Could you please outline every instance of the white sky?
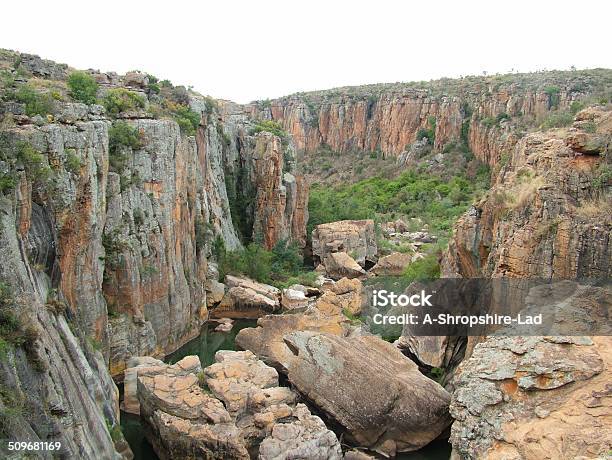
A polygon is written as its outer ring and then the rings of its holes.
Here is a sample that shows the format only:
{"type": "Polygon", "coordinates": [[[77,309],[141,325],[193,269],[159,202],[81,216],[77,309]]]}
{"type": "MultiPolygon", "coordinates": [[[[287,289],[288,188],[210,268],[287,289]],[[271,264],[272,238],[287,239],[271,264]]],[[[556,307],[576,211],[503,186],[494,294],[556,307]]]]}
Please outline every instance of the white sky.
{"type": "Polygon", "coordinates": [[[122,73],[138,68],[177,84],[191,85],[202,93],[239,102],[276,97],[296,92],[341,86],[383,82],[408,81],[472,74],[549,69],[612,67],[612,57],[609,21],[612,3],[602,0],[418,1],[263,0],[165,1],[106,0],[99,2],[53,0],[39,3],[25,0],[5,0],[1,6],[0,47],[36,54],[80,68],[91,68],[122,73]]]}

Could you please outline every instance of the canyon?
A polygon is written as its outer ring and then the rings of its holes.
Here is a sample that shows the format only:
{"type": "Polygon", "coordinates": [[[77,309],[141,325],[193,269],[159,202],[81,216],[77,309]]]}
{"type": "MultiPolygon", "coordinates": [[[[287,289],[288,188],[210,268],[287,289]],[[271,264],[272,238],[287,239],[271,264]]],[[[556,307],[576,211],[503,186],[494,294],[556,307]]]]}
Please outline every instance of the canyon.
{"type": "MultiPolygon", "coordinates": [[[[453,458],[540,458],[547,451],[544,426],[549,421],[558,440],[570,435],[562,414],[572,414],[583,428],[567,451],[559,447],[555,455],[597,455],[610,450],[609,337],[534,338],[416,338],[406,328],[395,343],[388,343],[353,323],[361,312],[362,280],[370,273],[398,275],[422,256],[417,250],[429,233],[415,234],[390,221],[384,231],[416,242],[412,256],[382,253],[377,245],[377,227],[373,220],[328,222],[308,233],[310,179],[302,168],[303,159],[325,149],[337,155],[377,156],[393,162],[396,170],[411,169],[422,141],[435,155],[460,142],[491,171],[491,188],[458,218],[439,261],[442,278],[540,278],[555,281],[585,278],[611,278],[610,161],[612,114],[608,100],[612,71],[604,69],[522,74],[342,88],[244,104],[215,100],[136,71],[125,75],[88,70],[106,104],[78,102],[66,84],[75,69],[30,55],[0,49],[0,69],[5,77],[0,108],[0,248],[3,313],[8,307],[23,332],[13,344],[8,331],[0,349],[0,402],[2,435],[17,440],[60,440],[65,458],[133,458],[120,429],[119,389],[134,357],[164,358],[197,336],[208,321],[246,313],[259,318],[258,327],[241,330],[236,341],[244,352],[220,352],[211,367],[192,360],[171,366],[158,362],[130,376],[146,425],[160,441],[153,446],[160,457],[246,458],[254,447],[263,459],[288,449],[301,454],[315,448],[320,458],[347,458],[361,454],[342,448],[334,432],[339,425],[351,444],[387,456],[424,447],[451,426],[453,458]],[[220,275],[220,245],[227,251],[247,249],[256,243],[267,250],[290,243],[313,262],[323,280],[317,287],[274,288],[230,273],[220,275]],[[24,84],[50,97],[52,108],[44,117],[18,96],[24,84]],[[236,398],[265,401],[266,391],[279,398],[275,405],[232,406],[236,398]],[[142,101],[111,114],[112,96],[142,101]],[[418,370],[446,369],[445,381],[435,382],[418,370]],[[541,127],[558,114],[572,114],[568,124],[541,127]],[[378,381],[389,397],[364,396],[378,381]],[[196,127],[185,127],[183,113],[197,115],[196,127]],[[226,381],[238,369],[239,392],[226,381]],[[350,409],[361,396],[369,411],[350,409]],[[286,433],[307,433],[289,442],[286,433]],[[590,427],[603,429],[598,440],[590,427]]],[[[595,305],[610,294],[604,288],[588,291],[595,305]]]]}

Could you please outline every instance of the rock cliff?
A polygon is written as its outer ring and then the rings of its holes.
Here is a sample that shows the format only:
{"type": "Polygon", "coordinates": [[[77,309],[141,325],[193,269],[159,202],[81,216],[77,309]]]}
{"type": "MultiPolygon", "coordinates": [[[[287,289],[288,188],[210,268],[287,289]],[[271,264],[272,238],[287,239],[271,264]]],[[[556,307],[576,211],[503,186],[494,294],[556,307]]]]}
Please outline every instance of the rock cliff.
{"type": "MultiPolygon", "coordinates": [[[[136,72],[121,76],[109,73],[89,72],[99,82],[99,93],[107,103],[110,97],[127,97],[139,107],[111,112],[111,108],[68,101],[65,79],[72,69],[32,56],[3,51],[1,55],[2,67],[19,68],[7,74],[12,80],[3,87],[0,114],[2,118],[0,162],[3,256],[0,278],[11,294],[9,309],[42,334],[33,334],[31,347],[37,351],[34,363],[52,372],[36,375],[18,347],[2,351],[2,390],[8,381],[13,392],[20,405],[34,403],[35,417],[50,419],[51,429],[26,438],[62,441],[66,452],[91,458],[96,451],[106,458],[116,455],[106,424],[115,425],[118,419],[118,393],[109,375],[121,378],[128,359],[136,355],[164,356],[198,334],[207,316],[206,299],[207,263],[214,238],[220,237],[229,249],[241,246],[241,239],[261,238],[269,249],[281,240],[293,240],[305,246],[308,188],[295,169],[292,145],[269,133],[251,134],[251,121],[238,110],[229,109],[195,93],[184,92],[184,107],[201,120],[192,133],[184,130],[183,120],[155,112],[162,97],[150,92],[151,78],[136,72]],[[14,94],[22,88],[34,88],[34,100],[48,102],[47,117],[35,114],[14,94]],[[245,200],[254,190],[258,192],[254,203],[245,200]],[[58,88],[51,99],[48,88],[58,88]],[[88,389],[81,398],[79,388],[88,389]]],[[[10,420],[24,431],[29,426],[25,412],[10,420]]]]}
{"type": "Polygon", "coordinates": [[[449,143],[464,140],[477,157],[494,166],[504,152],[508,151],[520,137],[515,132],[526,124],[542,119],[552,110],[569,108],[572,102],[591,94],[605,94],[607,69],[587,72],[554,72],[538,74],[523,74],[483,77],[467,77],[456,80],[445,79],[428,82],[386,84],[338,88],[333,90],[298,94],[274,100],[252,104],[250,110],[253,116],[276,120],[294,137],[297,150],[313,151],[325,146],[336,152],[356,151],[371,152],[379,151],[386,156],[400,156],[416,139],[421,130],[433,130],[434,147],[440,148],[449,143]]]}

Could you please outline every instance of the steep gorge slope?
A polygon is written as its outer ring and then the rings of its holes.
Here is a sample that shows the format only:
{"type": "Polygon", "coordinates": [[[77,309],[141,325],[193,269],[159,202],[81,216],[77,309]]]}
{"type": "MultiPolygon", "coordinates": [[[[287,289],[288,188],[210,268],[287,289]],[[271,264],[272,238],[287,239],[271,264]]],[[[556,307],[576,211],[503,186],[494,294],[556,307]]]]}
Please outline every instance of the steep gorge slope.
{"type": "Polygon", "coordinates": [[[428,82],[386,84],[339,88],[322,92],[302,93],[269,101],[261,101],[249,107],[254,116],[278,120],[293,137],[298,150],[313,151],[325,146],[336,152],[355,151],[373,152],[379,151],[385,156],[399,157],[417,138],[420,129],[431,129],[431,121],[435,119],[435,147],[440,148],[453,141],[465,140],[472,152],[484,162],[494,165],[502,154],[510,150],[519,137],[516,132],[543,120],[553,110],[566,111],[573,102],[588,96],[599,95],[607,97],[612,77],[607,69],[588,71],[544,72],[537,74],[515,74],[485,77],[466,77],[454,80],[445,79],[428,82]]]}
{"type": "MultiPolygon", "coordinates": [[[[0,194],[2,306],[14,311],[27,335],[21,342],[0,349],[0,404],[4,410],[1,429],[16,438],[61,440],[66,453],[72,456],[113,458],[128,450],[112,426],[118,421],[118,391],[110,376],[120,379],[128,358],[135,355],[166,355],[197,334],[207,317],[205,283],[214,276],[208,266],[213,240],[219,236],[230,249],[254,239],[269,248],[286,238],[306,247],[308,187],[296,164],[296,150],[315,150],[323,145],[338,151],[378,151],[387,156],[400,156],[421,130],[434,128],[436,149],[454,141],[465,141],[478,157],[494,166],[518,143],[517,153],[531,138],[519,139],[521,123],[545,117],[550,110],[567,110],[572,103],[610,86],[610,71],[595,71],[537,76],[534,87],[481,78],[449,95],[439,89],[453,86],[451,81],[440,81],[427,88],[366,87],[354,96],[341,90],[243,106],[186,92],[185,104],[200,117],[194,134],[182,132],[183,126],[169,116],[154,113],[161,96],[152,90],[153,79],[136,71],[124,76],[91,71],[102,96],[115,89],[127,90],[141,98],[144,106],[112,115],[99,106],[72,102],[66,93],[65,81],[72,69],[29,55],[2,51],[0,66],[13,80],[3,87],[0,173],[3,180],[0,194]],[[43,94],[56,93],[49,116],[29,114],[28,103],[16,101],[8,93],[26,84],[43,94]],[[260,119],[278,120],[292,136],[288,139],[252,129],[260,119]],[[139,137],[133,144],[116,146],[113,133],[123,120],[139,137]]],[[[447,265],[468,276],[472,267],[495,266],[468,250],[461,228],[471,225],[464,216],[452,246],[465,262],[448,260],[447,265]]],[[[577,200],[595,199],[583,187],[590,178],[571,177],[566,182],[577,200]]],[[[592,256],[587,273],[610,273],[603,260],[609,253],[602,245],[592,256]]],[[[595,219],[586,224],[598,242],[606,238],[605,231],[592,230],[595,219]]],[[[571,265],[572,250],[558,264],[571,265]]],[[[491,230],[473,240],[491,240],[491,230]]],[[[587,161],[590,168],[601,164],[601,159],[587,161]]],[[[518,152],[511,164],[523,162],[518,152]]],[[[547,168],[549,159],[533,166],[547,168]]],[[[478,272],[490,276],[498,269],[478,272]]],[[[468,227],[463,233],[479,234],[468,227]]]]}

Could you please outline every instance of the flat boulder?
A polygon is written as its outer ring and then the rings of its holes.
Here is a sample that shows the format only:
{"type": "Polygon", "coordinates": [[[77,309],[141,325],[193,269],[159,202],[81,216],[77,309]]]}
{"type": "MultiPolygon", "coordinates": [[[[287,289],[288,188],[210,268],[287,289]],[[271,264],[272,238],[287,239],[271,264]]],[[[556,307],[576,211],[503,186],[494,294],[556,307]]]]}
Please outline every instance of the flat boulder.
{"type": "Polygon", "coordinates": [[[336,252],[328,254],[323,261],[323,266],[324,264],[326,274],[333,279],[337,280],[345,277],[348,278],[357,278],[362,277],[367,273],[350,255],[345,252],[336,252]]]}
{"type": "Polygon", "coordinates": [[[279,311],[281,307],[281,292],[278,288],[243,277],[228,275],[225,278],[225,284],[228,288],[219,304],[214,308],[210,310],[210,314],[211,318],[229,317],[230,318],[255,318],[273,312],[279,311]]]}
{"type": "Polygon", "coordinates": [[[375,266],[371,270],[375,275],[394,276],[402,275],[408,265],[413,261],[413,257],[411,254],[398,252],[394,252],[386,256],[380,258],[375,266]]]}
{"type": "Polygon", "coordinates": [[[315,262],[321,262],[325,260],[329,254],[339,252],[345,252],[351,254],[358,264],[364,269],[368,263],[372,264],[376,263],[378,250],[376,240],[375,225],[373,220],[369,219],[367,220],[350,220],[340,221],[322,224],[316,226],[312,233],[312,245],[315,262]]]}
{"type": "Polygon", "coordinates": [[[322,296],[315,306],[310,307],[303,313],[276,315],[268,315],[259,319],[255,328],[247,328],[240,330],[236,337],[236,343],[239,348],[252,351],[268,364],[282,371],[286,370],[286,366],[293,356],[284,339],[284,335],[297,331],[313,331],[341,335],[348,335],[352,329],[350,322],[343,314],[338,306],[331,303],[321,302],[322,296]]]}
{"type": "Polygon", "coordinates": [[[448,409],[450,394],[437,383],[420,373],[417,366],[392,345],[375,336],[343,337],[336,335],[306,331],[285,335],[285,340],[294,358],[288,361],[287,376],[294,387],[317,407],[330,416],[336,423],[344,428],[347,439],[359,446],[368,448],[388,456],[393,456],[397,453],[418,450],[435,439],[452,423],[448,409]]]}

